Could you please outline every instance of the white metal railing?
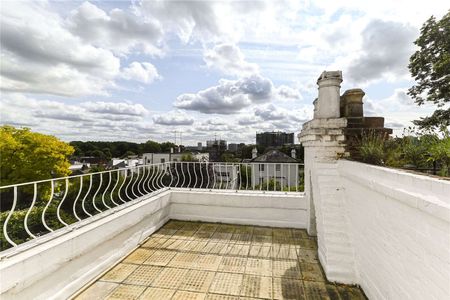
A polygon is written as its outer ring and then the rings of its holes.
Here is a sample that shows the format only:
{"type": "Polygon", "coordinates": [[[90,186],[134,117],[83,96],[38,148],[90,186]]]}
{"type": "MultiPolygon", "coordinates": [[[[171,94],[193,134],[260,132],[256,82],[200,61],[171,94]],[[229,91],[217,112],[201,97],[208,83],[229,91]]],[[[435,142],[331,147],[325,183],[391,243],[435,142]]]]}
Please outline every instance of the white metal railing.
{"type": "Polygon", "coordinates": [[[146,165],[51,179],[5,186],[0,187],[0,202],[1,206],[0,223],[2,229],[0,233],[0,245],[2,250],[12,247],[97,215],[120,207],[125,203],[139,199],[144,199],[151,195],[169,188],[181,188],[215,190],[214,189],[270,191],[298,192],[303,191],[303,169],[301,164],[283,163],[235,163],[213,162],[167,162],[158,164],[146,165]]]}

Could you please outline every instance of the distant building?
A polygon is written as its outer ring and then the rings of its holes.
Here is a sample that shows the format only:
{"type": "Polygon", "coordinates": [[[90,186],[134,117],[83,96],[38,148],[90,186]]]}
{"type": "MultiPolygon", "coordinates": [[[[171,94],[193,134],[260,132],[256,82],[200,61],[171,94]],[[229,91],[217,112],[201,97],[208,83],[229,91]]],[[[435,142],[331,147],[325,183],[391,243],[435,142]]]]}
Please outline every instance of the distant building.
{"type": "Polygon", "coordinates": [[[280,147],[287,144],[293,144],[294,142],[294,133],[278,132],[264,132],[262,133],[256,133],[256,144],[261,146],[268,147],[280,147]]]}
{"type": "Polygon", "coordinates": [[[156,164],[170,162],[174,162],[181,161],[181,159],[183,155],[183,153],[144,153],[143,156],[143,160],[145,165],[152,164],[156,164]]]}
{"type": "Polygon", "coordinates": [[[209,140],[206,145],[207,147],[206,149],[209,154],[209,160],[212,161],[219,161],[221,156],[227,149],[227,142],[224,140],[209,140]]]}
{"type": "Polygon", "coordinates": [[[226,140],[220,140],[214,139],[216,140],[208,140],[206,143],[206,145],[207,149],[216,148],[218,148],[226,150],[227,148],[227,144],[226,140]]]}
{"type": "Polygon", "coordinates": [[[238,152],[246,145],[243,143],[231,143],[229,144],[228,145],[228,151],[233,152],[238,152]]]}
{"type": "Polygon", "coordinates": [[[270,150],[264,154],[256,157],[250,160],[252,169],[252,185],[260,185],[271,180],[277,181],[281,187],[289,187],[287,186],[295,187],[298,183],[299,176],[298,172],[302,170],[297,167],[298,161],[295,157],[296,155],[295,150],[291,152],[291,157],[277,150],[270,150]]]}
{"type": "Polygon", "coordinates": [[[189,152],[188,153],[184,152],[185,153],[144,153],[143,156],[143,160],[144,164],[148,165],[149,164],[156,164],[170,162],[178,162],[182,161],[183,156],[186,155],[191,154],[193,158],[197,161],[202,162],[208,162],[209,160],[209,153],[189,152]]]}

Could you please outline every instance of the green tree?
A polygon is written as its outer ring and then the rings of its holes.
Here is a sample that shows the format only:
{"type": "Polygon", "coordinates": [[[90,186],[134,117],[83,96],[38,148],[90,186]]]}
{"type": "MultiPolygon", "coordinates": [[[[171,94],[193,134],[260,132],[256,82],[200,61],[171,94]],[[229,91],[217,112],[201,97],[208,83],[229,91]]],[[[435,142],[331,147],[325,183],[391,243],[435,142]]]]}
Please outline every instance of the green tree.
{"type": "Polygon", "coordinates": [[[414,43],[420,48],[411,56],[410,60],[409,69],[416,82],[416,84],[408,90],[408,94],[412,97],[419,106],[425,104],[426,102],[435,104],[439,108],[430,116],[416,120],[413,123],[421,128],[445,127],[450,126],[450,107],[442,108],[446,103],[450,101],[450,11],[438,21],[434,16],[430,17],[422,26],[420,36],[414,43]]]}
{"type": "Polygon", "coordinates": [[[74,148],[68,144],[59,140],[56,137],[33,132],[28,128],[15,128],[7,125],[0,127],[0,186],[25,182],[41,180],[56,177],[66,176],[70,174],[68,157],[73,154],[74,148]]]}
{"type": "Polygon", "coordinates": [[[186,153],[181,156],[181,161],[186,162],[197,162],[198,160],[190,153],[186,153]]]}
{"type": "Polygon", "coordinates": [[[161,147],[159,143],[154,141],[148,140],[150,141],[148,141],[142,145],[143,152],[146,153],[157,153],[161,152],[161,147]]]}
{"type": "Polygon", "coordinates": [[[173,148],[175,152],[176,147],[178,146],[171,142],[164,142],[160,144],[161,150],[161,152],[170,152],[170,149],[173,148]]]}

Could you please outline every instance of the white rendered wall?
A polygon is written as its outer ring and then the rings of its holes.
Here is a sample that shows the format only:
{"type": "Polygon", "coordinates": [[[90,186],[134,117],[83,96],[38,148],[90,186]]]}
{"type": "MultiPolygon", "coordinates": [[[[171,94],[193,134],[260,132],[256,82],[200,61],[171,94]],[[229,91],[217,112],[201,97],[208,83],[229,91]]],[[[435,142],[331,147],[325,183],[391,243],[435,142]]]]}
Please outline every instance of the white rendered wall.
{"type": "Polygon", "coordinates": [[[124,208],[93,216],[94,221],[86,219],[83,224],[77,224],[70,228],[66,228],[18,246],[20,251],[14,252],[10,250],[0,263],[1,284],[0,289],[0,299],[66,299],[112,266],[171,218],[177,219],[285,227],[306,228],[306,206],[303,193],[299,193],[295,195],[278,192],[267,193],[259,192],[249,192],[194,190],[167,190],[148,198],[127,203],[124,208]]]}
{"type": "Polygon", "coordinates": [[[170,217],[174,219],[197,221],[220,222],[225,223],[280,227],[306,228],[308,218],[306,200],[303,193],[296,194],[279,192],[262,193],[260,192],[241,192],[217,190],[212,192],[198,191],[191,191],[180,189],[172,190],[171,200],[170,217]]]}
{"type": "Polygon", "coordinates": [[[343,195],[347,221],[354,250],[355,267],[357,271],[358,281],[369,299],[450,299],[450,181],[443,180],[396,170],[354,162],[339,160],[338,169],[344,190],[343,195]]]}
{"type": "Polygon", "coordinates": [[[0,264],[1,283],[0,290],[0,296],[1,300],[14,299],[66,299],[90,281],[112,266],[125,255],[138,246],[140,242],[169,220],[169,211],[170,191],[166,191],[148,199],[135,203],[131,202],[127,204],[125,208],[102,218],[97,214],[97,220],[84,226],[17,254],[3,260],[0,264]]]}

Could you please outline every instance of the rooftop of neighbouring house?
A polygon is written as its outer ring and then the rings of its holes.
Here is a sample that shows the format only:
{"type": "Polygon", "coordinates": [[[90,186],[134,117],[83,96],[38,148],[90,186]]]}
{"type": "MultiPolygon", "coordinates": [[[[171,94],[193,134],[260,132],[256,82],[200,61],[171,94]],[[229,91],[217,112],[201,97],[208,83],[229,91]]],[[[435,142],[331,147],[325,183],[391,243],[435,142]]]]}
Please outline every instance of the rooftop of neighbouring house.
{"type": "Polygon", "coordinates": [[[367,299],[358,287],[334,284],[327,281],[318,260],[316,239],[307,235],[305,230],[210,223],[186,222],[171,220],[119,263],[114,266],[93,283],[85,288],[75,299],[253,299],[367,299]]]}

